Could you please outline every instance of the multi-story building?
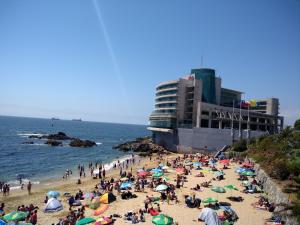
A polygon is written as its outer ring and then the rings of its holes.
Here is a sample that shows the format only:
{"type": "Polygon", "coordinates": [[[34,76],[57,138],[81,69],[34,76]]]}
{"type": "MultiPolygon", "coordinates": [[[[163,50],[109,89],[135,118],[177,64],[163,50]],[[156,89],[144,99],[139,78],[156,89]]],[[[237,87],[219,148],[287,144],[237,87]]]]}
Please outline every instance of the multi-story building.
{"type": "Polygon", "coordinates": [[[215,69],[192,69],[190,74],[176,80],[160,83],[156,88],[155,109],[150,116],[150,126],[147,128],[152,131],[154,140],[172,149],[191,147],[199,149],[204,147],[214,149],[223,144],[228,144],[229,140],[235,140],[239,138],[248,138],[268,133],[275,133],[280,131],[283,127],[283,117],[279,116],[279,101],[275,98],[256,100],[252,100],[250,104],[242,103],[242,92],[221,87],[222,79],[215,75],[215,69]],[[203,134],[219,134],[220,140],[224,137],[224,142],[211,147],[209,143],[213,142],[212,138],[203,137],[203,134]],[[195,138],[202,139],[201,144],[196,144],[192,139],[190,146],[186,140],[195,138]],[[189,133],[193,131],[192,138],[185,134],[189,133]],[[227,137],[228,129],[230,138],[227,137]],[[200,136],[195,134],[201,132],[200,136]],[[183,145],[180,144],[185,140],[183,145]]]}

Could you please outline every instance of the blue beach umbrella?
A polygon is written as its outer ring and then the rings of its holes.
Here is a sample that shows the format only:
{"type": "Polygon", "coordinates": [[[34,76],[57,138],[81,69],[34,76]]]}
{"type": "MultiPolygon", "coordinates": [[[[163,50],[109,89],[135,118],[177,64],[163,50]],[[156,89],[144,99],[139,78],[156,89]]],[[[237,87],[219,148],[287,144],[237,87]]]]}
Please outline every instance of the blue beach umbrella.
{"type": "Polygon", "coordinates": [[[6,223],[2,220],[0,218],[0,225],[7,225],[7,223],[6,223]]]}
{"type": "Polygon", "coordinates": [[[199,162],[194,162],[193,165],[195,167],[201,167],[203,165],[199,162]]]}
{"type": "Polygon", "coordinates": [[[52,198],[56,198],[60,196],[60,193],[56,191],[49,191],[47,194],[48,197],[52,198]]]}
{"type": "Polygon", "coordinates": [[[161,173],[162,171],[162,169],[156,168],[154,169],[153,169],[149,172],[154,173],[161,173]]]}
{"type": "Polygon", "coordinates": [[[245,171],[247,170],[244,168],[238,168],[234,171],[237,173],[241,173],[245,171]]]}
{"type": "Polygon", "coordinates": [[[123,182],[120,186],[121,189],[126,189],[131,188],[132,184],[133,183],[127,182],[123,182]]]}
{"type": "Polygon", "coordinates": [[[164,184],[161,184],[156,187],[156,191],[163,191],[167,189],[168,187],[168,186],[164,184]]]}

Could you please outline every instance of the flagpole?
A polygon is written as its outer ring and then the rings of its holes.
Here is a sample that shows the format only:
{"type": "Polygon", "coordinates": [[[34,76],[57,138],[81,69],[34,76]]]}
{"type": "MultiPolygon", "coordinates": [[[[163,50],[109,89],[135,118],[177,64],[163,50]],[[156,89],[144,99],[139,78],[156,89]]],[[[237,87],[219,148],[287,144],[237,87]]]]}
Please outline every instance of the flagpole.
{"type": "Polygon", "coordinates": [[[239,137],[241,140],[241,117],[242,119],[241,114],[241,109],[242,101],[240,101],[240,105],[239,118],[239,137]]]}
{"type": "Polygon", "coordinates": [[[234,128],[233,130],[234,126],[234,110],[235,100],[233,99],[232,111],[231,126],[231,131],[232,143],[233,145],[234,139],[234,128]]]}

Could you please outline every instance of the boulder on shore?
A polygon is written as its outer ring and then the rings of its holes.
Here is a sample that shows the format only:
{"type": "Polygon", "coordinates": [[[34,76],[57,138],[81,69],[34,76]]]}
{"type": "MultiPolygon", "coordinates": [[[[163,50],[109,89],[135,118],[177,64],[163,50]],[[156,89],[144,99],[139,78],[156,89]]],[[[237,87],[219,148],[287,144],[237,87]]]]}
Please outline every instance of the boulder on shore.
{"type": "Polygon", "coordinates": [[[46,141],[45,144],[52,146],[62,146],[62,142],[50,139],[46,141]]]}
{"type": "Polygon", "coordinates": [[[138,152],[140,156],[147,156],[152,154],[153,153],[166,153],[165,148],[161,146],[154,143],[153,142],[151,138],[147,137],[143,138],[137,138],[137,139],[133,141],[129,141],[118,145],[113,147],[114,149],[118,149],[118,150],[127,152],[128,151],[138,152]]]}
{"type": "Polygon", "coordinates": [[[91,147],[96,146],[96,143],[93,141],[87,140],[83,140],[76,138],[77,139],[73,139],[70,143],[69,145],[72,147],[91,147]]]}

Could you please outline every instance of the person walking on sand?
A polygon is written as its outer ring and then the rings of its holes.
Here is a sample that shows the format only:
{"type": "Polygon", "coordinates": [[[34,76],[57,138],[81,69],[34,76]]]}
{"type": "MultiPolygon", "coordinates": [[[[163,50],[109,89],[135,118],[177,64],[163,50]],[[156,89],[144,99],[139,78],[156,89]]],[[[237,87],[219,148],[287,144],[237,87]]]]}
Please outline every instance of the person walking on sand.
{"type": "Polygon", "coordinates": [[[29,182],[27,185],[28,194],[31,195],[31,191],[32,185],[30,181],[29,182]]]}

